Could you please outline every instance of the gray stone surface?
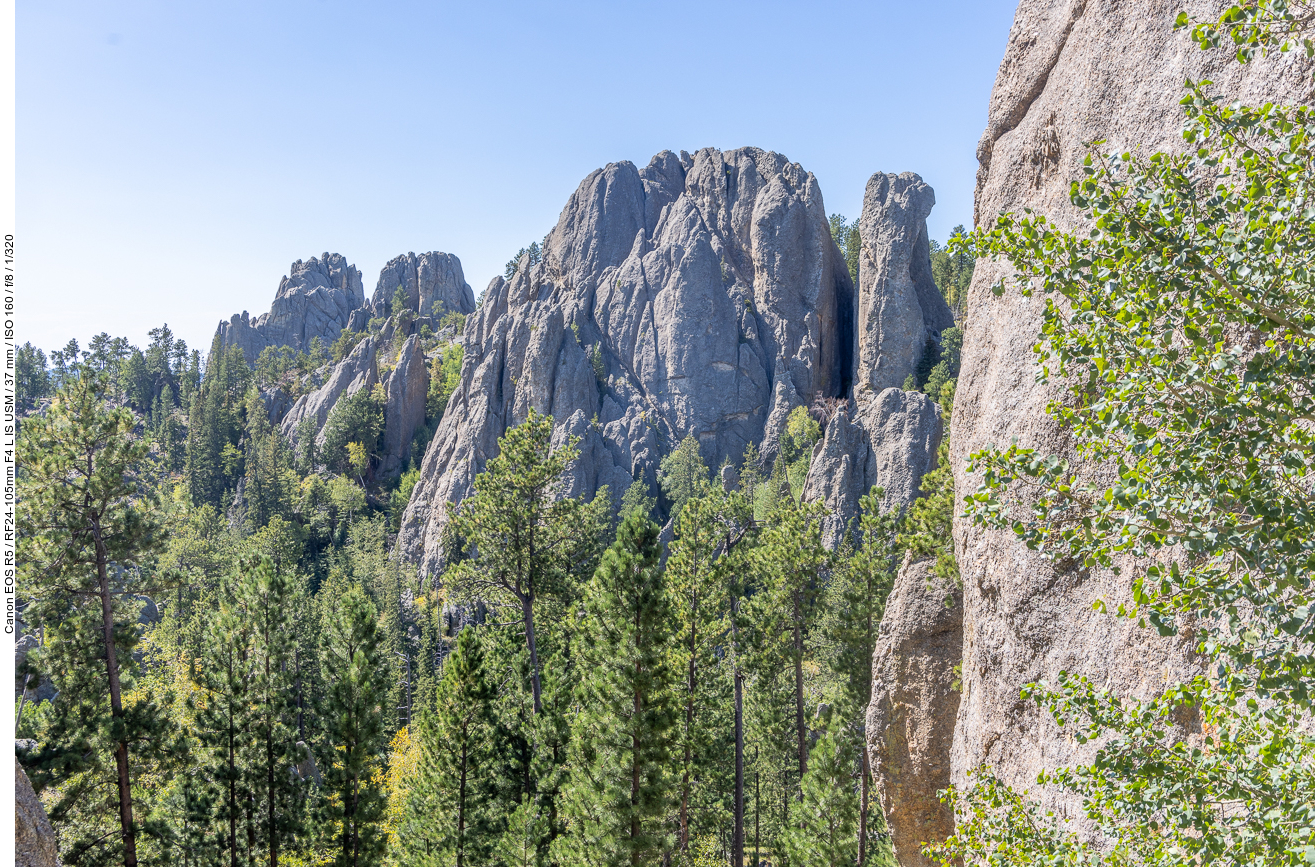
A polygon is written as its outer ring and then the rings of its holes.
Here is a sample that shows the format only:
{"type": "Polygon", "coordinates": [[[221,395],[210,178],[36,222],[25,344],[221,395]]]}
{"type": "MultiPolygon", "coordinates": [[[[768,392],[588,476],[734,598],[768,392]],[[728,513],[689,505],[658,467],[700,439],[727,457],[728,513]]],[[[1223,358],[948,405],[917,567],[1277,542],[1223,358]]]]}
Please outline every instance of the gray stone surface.
{"type": "Polygon", "coordinates": [[[378,343],[374,338],[366,337],[360,341],[344,359],[332,368],[324,385],[314,391],[301,396],[286,413],[280,425],[281,432],[295,448],[301,448],[298,439],[298,428],[303,420],[310,419],[318,442],[322,442],[324,426],[334,405],[338,400],[363,388],[373,388],[378,381],[378,370],[375,356],[378,343]]]}
{"type": "Polygon", "coordinates": [[[54,830],[21,764],[15,761],[16,781],[15,808],[15,835],[14,864],[18,867],[57,867],[60,863],[57,840],[54,830]]]}
{"type": "Polygon", "coordinates": [[[873,687],[866,728],[872,771],[900,867],[931,867],[935,863],[920,853],[922,843],[943,841],[954,830],[953,814],[936,794],[950,784],[949,753],[960,696],[954,685],[962,647],[963,611],[961,589],[931,574],[932,559],[912,563],[906,558],[888,599],[873,656],[873,687]]]}
{"type": "MultiPolygon", "coordinates": [[[[1218,92],[1253,103],[1274,99],[1310,104],[1312,88],[1311,66],[1296,53],[1240,66],[1225,52],[1203,53],[1170,26],[1180,7],[1197,16],[1217,16],[1223,4],[1204,0],[1023,0],[1018,8],[991,99],[987,129],[978,148],[979,168],[975,207],[978,223],[992,220],[998,211],[1032,208],[1069,227],[1078,217],[1069,202],[1069,184],[1080,176],[1086,141],[1107,140],[1111,151],[1138,144],[1145,151],[1182,149],[1181,85],[1186,78],[1214,80],[1218,92]]],[[[1078,818],[1078,803],[1034,784],[1039,770],[1090,760],[1092,748],[1067,739],[1046,714],[1019,700],[1019,688],[1029,681],[1055,678],[1060,669],[1088,675],[1120,694],[1142,696],[1197,670],[1184,646],[1091,609],[1095,599],[1106,598],[1111,609],[1129,597],[1127,580],[1107,573],[1058,571],[1045,558],[1027,551],[1010,532],[990,532],[956,520],[956,551],[965,585],[963,689],[951,757],[954,782],[963,784],[967,771],[987,762],[1005,782],[1032,793],[1062,818],[1078,818]]],[[[967,299],[963,362],[951,427],[951,448],[958,499],[976,490],[979,480],[964,472],[968,455],[988,444],[1020,443],[1047,453],[1071,454],[1070,443],[1043,410],[1057,391],[1036,384],[1031,347],[1038,334],[1045,300],[1009,291],[998,299],[990,291],[1001,266],[980,261],[967,299]]]]}
{"type": "Polygon", "coordinates": [[[926,219],[935,204],[934,191],[914,173],[891,174],[875,173],[868,182],[859,224],[861,247],[855,333],[856,391],[880,392],[889,387],[901,387],[923,356],[928,340],[938,340],[941,331],[953,325],[953,316],[932,278],[926,219]]]}
{"type": "Polygon", "coordinates": [[[390,260],[381,271],[371,302],[375,316],[386,315],[390,312],[393,297],[399,286],[406,291],[409,309],[423,316],[441,316],[445,312],[471,313],[475,308],[475,299],[471,288],[465,279],[459,258],[451,254],[434,251],[420,254],[408,253],[390,260]]]}
{"type": "Polygon", "coordinates": [[[365,301],[360,272],[340,254],[325,253],[319,258],[294,262],[280,283],[270,310],[253,320],[246,311],[219,325],[217,333],[224,346],[239,345],[250,364],[254,362],[266,346],[288,346],[301,351],[307,350],[315,337],[319,337],[326,348],[332,344],[347,324],[353,311],[363,306],[365,301]]]}
{"type": "Polygon", "coordinates": [[[909,506],[919,495],[922,477],[934,467],[943,432],[937,404],[920,392],[909,392],[889,387],[878,394],[862,390],[826,424],[823,439],[815,450],[805,490],[805,499],[823,501],[829,511],[823,536],[829,546],[837,544],[850,521],[859,515],[859,499],[877,485],[884,489],[883,511],[909,506]]]}
{"type": "Polygon", "coordinates": [[[748,443],[759,443],[771,455],[791,408],[847,393],[853,369],[853,284],[830,234],[823,198],[814,176],[777,153],[747,149],[658,154],[644,169],[623,161],[591,173],[573,194],[545,243],[543,261],[490,284],[480,308],[467,320],[462,380],[425,458],[421,478],[404,517],[398,549],[429,575],[442,567],[439,539],[451,507],[469,493],[471,481],[497,449],[497,438],[534,408],[581,436],[582,459],[572,481],[572,492],[590,494],[606,483],[617,497],[635,477],[654,485],[657,462],[687,434],[697,437],[707,464],[739,463],[748,443]]]}
{"type": "Polygon", "coordinates": [[[425,357],[417,336],[413,335],[407,338],[400,351],[395,365],[384,381],[386,399],[384,441],[379,470],[382,475],[397,474],[409,456],[412,440],[416,431],[424,422],[429,383],[429,375],[425,357]]]}

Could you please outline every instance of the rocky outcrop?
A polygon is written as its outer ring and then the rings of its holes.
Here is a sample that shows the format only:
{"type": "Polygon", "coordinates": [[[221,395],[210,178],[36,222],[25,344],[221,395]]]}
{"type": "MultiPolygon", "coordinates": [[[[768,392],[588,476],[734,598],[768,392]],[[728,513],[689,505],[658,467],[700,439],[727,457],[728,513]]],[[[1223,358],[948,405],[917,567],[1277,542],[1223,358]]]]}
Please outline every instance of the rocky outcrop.
{"type": "MultiPolygon", "coordinates": [[[[864,352],[876,370],[883,355],[867,343],[898,338],[921,345],[947,323],[948,310],[923,297],[930,266],[924,219],[935,197],[916,175],[874,176],[862,223],[868,258],[862,280],[873,319],[861,338],[855,335],[855,288],[831,236],[821,193],[812,174],[778,154],[747,147],[735,151],[663,152],[642,169],[624,161],[587,176],[569,201],[535,265],[526,256],[511,279],[495,278],[465,329],[463,376],[429,449],[399,535],[399,552],[430,576],[442,567],[441,533],[451,508],[470,492],[473,478],[496,452],[498,436],[535,410],[555,417],[558,436],[576,435],[582,456],[571,472],[567,494],[590,496],[605,485],[616,498],[637,478],[655,489],[657,464],[683,437],[695,436],[708,466],[739,465],[750,442],[772,456],[790,411],[822,399],[848,399],[853,394],[855,357],[864,352]]],[[[895,390],[880,395],[864,391],[851,422],[847,416],[813,468],[818,493],[840,511],[840,525],[856,513],[859,487],[879,479],[889,487],[888,500],[910,501],[939,441],[939,421],[929,400],[895,390]],[[847,456],[842,441],[856,445],[847,456]]]]}
{"type": "Polygon", "coordinates": [[[893,510],[912,503],[920,494],[921,477],[934,468],[943,427],[936,404],[924,394],[889,387],[879,394],[859,390],[854,400],[839,409],[826,425],[823,438],[815,450],[805,490],[805,499],[823,502],[829,511],[823,536],[828,545],[836,546],[849,522],[860,514],[859,500],[875,486],[883,488],[883,510],[893,510]]]}
{"type": "Polygon", "coordinates": [[[317,440],[322,440],[323,429],[333,407],[340,398],[347,396],[363,388],[370,389],[378,382],[378,370],[375,357],[377,341],[373,338],[367,337],[360,341],[344,359],[332,368],[324,385],[314,391],[299,397],[284,417],[280,425],[281,434],[298,448],[302,422],[309,420],[317,440]]]}
{"type": "Polygon", "coordinates": [[[429,381],[429,375],[425,357],[417,336],[413,335],[407,338],[400,351],[395,365],[384,380],[385,402],[384,412],[385,420],[384,441],[379,470],[384,475],[396,474],[409,457],[412,439],[425,420],[429,381]]]}
{"type": "Polygon", "coordinates": [[[934,862],[920,854],[921,845],[928,841],[942,841],[953,831],[953,815],[937,794],[951,783],[949,755],[960,698],[956,681],[962,646],[963,607],[961,589],[931,573],[934,560],[912,562],[906,559],[886,604],[873,657],[873,687],[866,728],[872,771],[888,823],[895,855],[902,867],[932,867],[934,862]]]}
{"type": "Polygon", "coordinates": [[[937,406],[923,394],[903,392],[900,387],[914,374],[925,352],[955,320],[932,278],[926,219],[935,204],[934,192],[916,173],[888,174],[878,172],[868,180],[859,226],[861,242],[858,288],[851,321],[840,325],[851,333],[854,367],[851,401],[830,420],[811,464],[805,496],[825,502],[829,512],[825,534],[828,544],[837,544],[845,527],[859,514],[859,500],[875,486],[884,488],[883,509],[903,508],[919,496],[921,477],[934,466],[943,428],[937,406]]]}
{"type": "Polygon", "coordinates": [[[252,320],[246,311],[220,324],[217,333],[224,346],[238,345],[242,348],[248,363],[253,363],[266,346],[288,346],[300,351],[308,350],[313,339],[318,337],[326,348],[334,342],[347,324],[352,312],[365,304],[360,272],[340,254],[324,253],[321,258],[294,262],[280,283],[270,311],[252,320]]]}
{"type": "Polygon", "coordinates": [[[22,766],[15,760],[16,782],[15,807],[15,835],[14,864],[18,867],[57,867],[60,863],[57,840],[53,827],[22,766]]]}
{"type": "Polygon", "coordinates": [[[471,313],[475,308],[475,299],[471,288],[465,279],[459,258],[451,254],[434,251],[420,254],[408,253],[390,260],[381,271],[371,302],[375,315],[387,315],[398,287],[405,291],[409,309],[419,315],[441,317],[445,312],[471,313]]]}
{"type": "Polygon", "coordinates": [[[939,340],[940,332],[954,324],[952,313],[932,278],[926,219],[936,202],[933,190],[916,173],[890,174],[875,173],[867,184],[859,226],[861,241],[858,300],[855,332],[856,390],[879,392],[892,387],[900,387],[916,369],[930,341],[939,340]]]}
{"type": "MultiPolygon", "coordinates": [[[[1145,152],[1182,149],[1180,100],[1184,79],[1210,79],[1219,93],[1254,103],[1275,99],[1307,103],[1311,100],[1311,66],[1295,52],[1240,66],[1226,50],[1204,54],[1171,25],[1180,7],[1199,17],[1218,15],[1223,4],[1204,0],[1021,0],[991,99],[987,129],[978,148],[977,221],[989,222],[998,211],[1030,207],[1067,226],[1077,226],[1077,215],[1068,200],[1070,182],[1080,177],[1086,141],[1107,140],[1110,151],[1139,144],[1145,152]]],[[[1085,761],[1093,748],[1066,738],[1045,713],[1019,700],[1019,688],[1028,681],[1054,680],[1061,669],[1087,675],[1118,693],[1141,697],[1198,669],[1183,645],[1091,609],[1095,600],[1105,598],[1111,610],[1129,596],[1126,576],[1057,570],[1046,558],[1026,550],[1010,532],[987,531],[956,520],[956,549],[964,586],[963,689],[951,754],[953,781],[963,783],[969,770],[985,763],[1016,789],[1034,789],[1038,771],[1085,761]]],[[[988,444],[1020,443],[1046,453],[1071,454],[1070,444],[1044,410],[1058,392],[1035,382],[1031,347],[1039,331],[1045,300],[1008,291],[998,299],[989,289],[1001,273],[999,264],[981,261],[967,297],[964,349],[950,438],[958,500],[976,490],[979,481],[965,472],[968,454],[988,444]]],[[[1081,822],[1075,802],[1048,789],[1033,792],[1056,816],[1081,822]]]]}
{"type": "Polygon", "coordinates": [[[738,463],[752,441],[771,454],[790,410],[820,397],[847,396],[853,372],[853,285],[830,233],[817,179],[779,154],[745,147],[735,151],[663,152],[642,169],[624,161],[591,173],[570,198],[536,265],[525,258],[511,280],[494,279],[479,310],[467,320],[462,379],[424,461],[422,476],[404,518],[398,547],[428,575],[441,567],[439,536],[452,506],[464,497],[506,428],[523,420],[531,408],[554,416],[561,429],[576,432],[587,459],[579,462],[570,493],[590,495],[605,483],[616,497],[637,477],[653,486],[658,460],[687,434],[698,438],[707,464],[738,463]]]}

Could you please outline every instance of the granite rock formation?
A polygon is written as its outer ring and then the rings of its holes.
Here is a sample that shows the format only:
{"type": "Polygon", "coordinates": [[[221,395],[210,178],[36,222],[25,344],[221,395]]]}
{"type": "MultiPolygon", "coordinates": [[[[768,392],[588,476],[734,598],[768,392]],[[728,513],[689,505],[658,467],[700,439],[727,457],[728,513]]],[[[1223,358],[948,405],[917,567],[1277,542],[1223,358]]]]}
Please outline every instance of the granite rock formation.
{"type": "MultiPolygon", "coordinates": [[[[535,265],[526,256],[511,279],[495,278],[465,328],[463,376],[425,458],[419,481],[402,522],[398,550],[428,576],[443,566],[440,539],[450,508],[468,494],[475,476],[496,452],[498,437],[534,410],[554,416],[560,435],[578,435],[581,453],[567,493],[591,495],[605,484],[617,499],[634,479],[655,488],[658,461],[683,438],[693,434],[708,465],[738,464],[750,442],[772,455],[790,410],[822,398],[847,398],[851,394],[859,339],[854,331],[855,288],[832,238],[820,190],[812,174],[778,154],[751,148],[723,152],[709,148],[695,154],[662,152],[642,169],[626,161],[592,172],[570,198],[535,265]]],[[[886,212],[915,224],[890,233],[875,210],[866,222],[872,242],[871,285],[884,294],[917,291],[917,251],[926,259],[925,210],[933,199],[917,176],[898,176],[896,201],[886,212]],[[904,275],[881,283],[889,262],[903,263],[904,275]]],[[[941,320],[930,317],[895,327],[894,311],[862,339],[880,341],[883,327],[921,336],[941,320]]]]}
{"type": "Polygon", "coordinates": [[[323,430],[332,409],[338,400],[363,388],[372,389],[379,379],[376,358],[377,339],[366,337],[360,341],[346,357],[331,369],[325,383],[319,388],[298,398],[281,421],[280,428],[283,435],[299,449],[300,428],[303,421],[309,420],[317,440],[323,442],[323,430]]]}
{"type": "Polygon", "coordinates": [[[465,279],[459,258],[451,254],[434,251],[420,254],[408,253],[390,260],[381,271],[370,305],[376,315],[387,315],[396,291],[400,287],[405,291],[409,309],[421,316],[441,316],[446,312],[469,314],[475,310],[475,299],[471,288],[465,279]]]}
{"type": "Polygon", "coordinates": [[[56,835],[44,809],[33,788],[21,764],[15,761],[16,781],[15,806],[15,835],[14,864],[18,867],[59,867],[60,862],[56,835]]]}
{"type": "Polygon", "coordinates": [[[873,692],[867,715],[866,733],[873,774],[886,817],[896,858],[906,867],[932,867],[934,862],[919,852],[924,841],[945,839],[953,830],[953,814],[936,794],[950,784],[949,754],[960,697],[954,683],[962,649],[962,591],[955,585],[935,576],[931,570],[934,560],[911,561],[906,559],[888,599],[873,657],[873,692]]]}
{"type": "Polygon", "coordinates": [[[805,499],[822,501],[828,508],[824,538],[828,545],[837,545],[848,522],[859,514],[859,500],[875,486],[883,488],[883,509],[892,510],[908,504],[919,496],[922,476],[934,468],[943,430],[937,404],[920,392],[908,392],[892,387],[875,394],[862,390],[826,424],[823,439],[815,450],[805,490],[805,499]]]}
{"type": "Polygon", "coordinates": [[[270,310],[252,320],[246,311],[219,325],[217,334],[224,346],[239,345],[252,365],[266,346],[287,346],[305,352],[317,336],[325,346],[331,345],[347,325],[353,311],[363,306],[365,301],[360,272],[340,254],[325,253],[319,258],[294,262],[280,283],[270,310]]]}
{"type": "MultiPolygon", "coordinates": [[[[997,212],[1031,207],[1064,226],[1077,227],[1079,216],[1069,202],[1069,184],[1080,176],[1087,141],[1106,140],[1109,151],[1139,144],[1145,152],[1182,149],[1180,100],[1185,79],[1209,78],[1219,93],[1253,103],[1274,100],[1309,104],[1312,97],[1311,65],[1295,52],[1240,66],[1226,50],[1204,54],[1171,24],[1180,7],[1197,17],[1217,17],[1224,5],[1215,0],[1021,0],[990,102],[987,129],[978,148],[976,223],[989,223],[997,212]]],[[[1016,789],[1034,789],[1038,771],[1083,761],[1093,750],[1066,738],[1045,713],[1019,700],[1019,688],[1027,682],[1055,678],[1060,670],[1089,675],[1120,694],[1142,696],[1198,670],[1185,646],[1091,609],[1103,597],[1112,609],[1130,596],[1126,577],[1061,570],[1023,547],[1010,532],[989,531],[956,520],[956,549],[964,586],[962,694],[950,757],[954,783],[963,784],[968,771],[984,763],[1016,789]]],[[[1045,299],[1009,291],[999,299],[990,292],[1003,266],[980,261],[967,298],[965,340],[950,439],[958,499],[976,490],[979,481],[964,471],[968,454],[988,444],[1020,443],[1046,453],[1071,454],[1071,445],[1044,409],[1058,392],[1035,382],[1031,347],[1039,331],[1045,299]]],[[[1083,825],[1075,800],[1048,789],[1032,793],[1060,817],[1083,825]]]]}
{"type": "Polygon", "coordinates": [[[876,174],[870,178],[865,191],[863,209],[859,222],[861,245],[855,347],[857,366],[855,381],[857,391],[880,392],[887,388],[902,386],[906,378],[914,373],[930,341],[939,340],[940,332],[954,324],[952,313],[932,278],[926,219],[936,202],[933,190],[917,174],[876,174]]]}
{"type": "Polygon", "coordinates": [[[385,423],[383,450],[380,459],[379,472],[384,475],[393,475],[400,471],[410,454],[411,443],[416,432],[425,422],[429,380],[428,366],[417,335],[410,335],[400,349],[395,365],[383,380],[385,395],[384,417],[385,423]]]}

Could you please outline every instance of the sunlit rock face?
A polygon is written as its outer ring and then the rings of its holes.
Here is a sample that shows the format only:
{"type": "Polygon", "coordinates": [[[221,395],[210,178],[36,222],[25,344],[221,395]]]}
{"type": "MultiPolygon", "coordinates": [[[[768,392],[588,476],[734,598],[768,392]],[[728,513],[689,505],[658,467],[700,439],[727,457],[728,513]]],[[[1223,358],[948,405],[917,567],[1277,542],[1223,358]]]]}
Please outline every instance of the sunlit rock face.
{"type": "Polygon", "coordinates": [[[242,348],[248,363],[253,363],[266,346],[287,346],[300,351],[307,351],[316,336],[326,347],[332,344],[349,322],[352,312],[363,306],[365,301],[360,272],[340,254],[325,253],[306,261],[298,260],[291,265],[287,276],[282,278],[269,312],[252,319],[245,311],[220,324],[217,333],[223,346],[237,345],[242,348]]]}
{"type": "MultiPolygon", "coordinates": [[[[429,576],[443,566],[440,536],[453,506],[466,496],[507,428],[523,421],[531,409],[554,416],[560,438],[576,435],[582,456],[571,474],[568,493],[592,495],[605,484],[616,498],[636,479],[654,487],[659,460],[686,436],[696,436],[708,465],[739,464],[750,442],[772,455],[791,409],[825,398],[848,399],[853,392],[856,354],[862,347],[855,331],[856,290],[832,237],[816,177],[779,154],[753,148],[658,154],[643,168],[621,161],[589,174],[571,197],[545,243],[541,262],[524,258],[513,277],[491,282],[477,311],[466,322],[463,377],[423,463],[422,475],[403,520],[399,550],[429,576]]],[[[918,252],[926,259],[925,209],[890,207],[890,213],[917,222],[903,260],[907,291],[917,292],[906,273],[918,252]]],[[[900,323],[899,329],[924,335],[925,323],[900,323]]],[[[863,341],[879,340],[882,329],[872,327],[863,341]]],[[[871,266],[874,287],[880,265],[871,266]]]]}
{"type": "MultiPolygon", "coordinates": [[[[1088,141],[1104,140],[1111,151],[1139,145],[1144,152],[1183,150],[1181,98],[1185,79],[1211,79],[1217,92],[1255,104],[1271,100],[1311,102],[1311,65],[1292,54],[1239,66],[1227,51],[1203,53],[1171,25],[1180,8],[1199,18],[1217,17],[1224,4],[1203,0],[1021,0],[991,98],[987,128],[980,142],[975,210],[978,224],[989,224],[998,212],[1030,208],[1067,227],[1077,227],[1079,217],[1069,201],[1070,184],[1079,178],[1088,141]]],[[[992,531],[955,521],[956,551],[964,585],[962,691],[951,755],[952,781],[963,785],[970,770],[985,763],[1015,789],[1028,789],[1061,818],[1083,821],[1075,800],[1035,785],[1038,771],[1089,761],[1093,750],[1066,737],[1045,712],[1019,699],[1020,686],[1040,679],[1054,683],[1060,670],[1083,674],[1123,695],[1145,696],[1198,670],[1186,645],[1092,610],[1092,602],[1104,597],[1112,610],[1129,596],[1128,579],[1107,573],[1056,570],[1046,558],[1025,549],[1010,531],[992,531]]],[[[1072,456],[1071,443],[1044,411],[1059,391],[1036,382],[1031,348],[1039,334],[1045,299],[1009,291],[997,298],[989,289],[1002,274],[1000,263],[979,261],[966,303],[964,344],[950,440],[958,501],[978,488],[979,480],[965,471],[969,454],[989,444],[1005,446],[1014,441],[1043,452],[1072,456]]]]}
{"type": "Polygon", "coordinates": [[[381,271],[370,305],[375,315],[387,315],[397,290],[403,289],[408,309],[419,315],[440,317],[447,312],[468,314],[476,308],[472,289],[466,281],[459,258],[452,254],[433,251],[421,254],[409,253],[390,260],[381,271]]]}

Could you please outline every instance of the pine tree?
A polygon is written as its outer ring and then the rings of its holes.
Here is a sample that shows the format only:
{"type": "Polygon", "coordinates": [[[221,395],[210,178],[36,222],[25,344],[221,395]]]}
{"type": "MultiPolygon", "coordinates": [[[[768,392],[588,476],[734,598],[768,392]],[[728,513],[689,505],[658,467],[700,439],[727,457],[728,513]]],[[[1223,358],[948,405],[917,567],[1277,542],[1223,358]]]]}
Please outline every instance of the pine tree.
{"type": "Polygon", "coordinates": [[[28,342],[17,348],[15,364],[15,396],[17,408],[21,413],[34,408],[39,400],[47,396],[51,388],[51,379],[47,367],[47,360],[44,352],[28,342]]]}
{"type": "Polygon", "coordinates": [[[245,562],[236,590],[236,603],[244,620],[250,643],[246,692],[251,699],[250,728],[249,788],[260,807],[259,830],[269,867],[277,867],[280,853],[286,851],[300,824],[300,794],[288,769],[300,761],[295,710],[295,613],[299,608],[298,587],[289,567],[279,568],[266,556],[256,562],[245,562]]]}
{"type": "Polygon", "coordinates": [[[381,657],[377,630],[378,614],[360,586],[352,586],[326,613],[321,627],[323,638],[321,662],[326,688],[322,710],[329,750],[322,767],[325,783],[332,794],[327,806],[329,821],[336,826],[339,843],[335,863],[342,867],[370,867],[381,860],[385,839],[380,826],[384,804],[381,784],[385,741],[384,714],[379,699],[386,689],[385,679],[390,669],[381,657]]]}
{"type": "Polygon", "coordinates": [[[548,836],[548,819],[544,809],[537,799],[524,795],[507,819],[507,830],[499,840],[494,855],[497,862],[508,867],[537,867],[540,863],[541,844],[548,836]]]}
{"type": "Polygon", "coordinates": [[[422,756],[417,779],[408,799],[399,837],[404,849],[400,864],[409,865],[484,863],[499,831],[499,818],[487,809],[487,792],[482,779],[492,746],[491,705],[494,693],[485,676],[483,651],[476,630],[469,627],[462,631],[454,652],[446,659],[433,710],[422,715],[419,722],[422,756]]]}
{"type": "Polygon", "coordinates": [[[258,391],[253,387],[248,391],[246,414],[245,495],[247,506],[247,521],[250,529],[256,530],[264,526],[274,517],[287,517],[291,510],[292,490],[296,480],[292,475],[286,445],[281,433],[271,427],[263,401],[258,391]]]}
{"type": "Polygon", "coordinates": [[[789,829],[784,836],[784,847],[789,864],[801,867],[848,867],[855,864],[858,852],[858,799],[854,784],[856,736],[851,732],[829,728],[815,745],[809,770],[802,782],[797,827],[789,829]]]}
{"type": "MultiPolygon", "coordinates": [[[[899,515],[883,512],[881,506],[882,490],[876,488],[860,499],[861,515],[857,529],[857,543],[834,571],[827,595],[820,632],[823,638],[822,654],[838,686],[832,724],[837,729],[847,725],[852,732],[861,732],[872,687],[871,657],[886,600],[893,583],[897,547],[896,529],[899,515]]],[[[859,749],[859,815],[857,864],[861,866],[867,861],[870,834],[871,774],[865,750],[859,749]]]]}
{"type": "Polygon", "coordinates": [[[194,697],[197,737],[202,750],[202,770],[209,783],[209,799],[215,807],[220,845],[220,862],[227,860],[229,867],[254,863],[256,857],[253,844],[254,827],[247,833],[247,806],[253,795],[249,788],[251,778],[246,763],[251,758],[250,735],[252,704],[249,696],[251,655],[251,623],[242,610],[239,591],[240,574],[230,574],[221,581],[218,609],[212,613],[207,624],[204,654],[197,678],[198,691],[194,697]]]}
{"type": "Polygon", "coordinates": [[[210,504],[222,509],[226,507],[225,497],[237,480],[223,460],[225,449],[236,450],[242,431],[242,418],[250,373],[240,346],[225,347],[217,336],[213,343],[200,391],[193,400],[189,418],[185,476],[191,501],[195,505],[210,504]]]}
{"type": "Polygon", "coordinates": [[[794,683],[794,716],[799,780],[806,776],[808,756],[804,677],[804,666],[811,634],[818,612],[817,599],[823,585],[823,572],[828,568],[830,559],[821,538],[823,508],[818,504],[799,504],[788,498],[782,498],[768,528],[762,535],[755,557],[757,571],[764,578],[765,592],[755,601],[758,606],[758,626],[762,649],[769,658],[776,654],[792,667],[794,683]]]}
{"type": "Polygon", "coordinates": [[[655,863],[670,846],[666,820],[674,803],[675,785],[669,767],[675,739],[676,705],[668,646],[671,636],[671,615],[659,563],[658,527],[634,513],[624,521],[585,593],[580,652],[581,681],[577,696],[578,710],[572,725],[568,781],[562,797],[567,833],[553,846],[557,860],[566,865],[634,865],[655,863]]]}
{"type": "MultiPolygon", "coordinates": [[[[711,718],[727,704],[727,670],[717,661],[726,626],[730,596],[724,590],[727,578],[721,557],[724,553],[728,534],[733,531],[729,499],[712,489],[705,476],[695,487],[676,518],[676,537],[670,547],[666,578],[675,630],[671,663],[681,679],[677,691],[682,707],[677,739],[680,752],[678,847],[682,853],[690,851],[691,827],[700,815],[713,822],[718,818],[705,802],[701,811],[693,808],[701,787],[716,802],[725,802],[726,788],[712,789],[718,768],[725,770],[726,727],[711,718]]],[[[715,830],[704,826],[701,831],[715,830]]]]}
{"type": "Polygon", "coordinates": [[[701,456],[698,440],[692,435],[687,435],[673,451],[662,459],[658,475],[659,484],[670,505],[669,512],[673,518],[679,515],[681,508],[690,498],[698,495],[707,485],[708,469],[701,456]]]}
{"type": "Polygon", "coordinates": [[[134,667],[131,653],[138,639],[135,596],[154,592],[138,567],[162,545],[161,522],[155,499],[141,479],[148,444],[132,435],[136,420],[129,410],[106,405],[106,386],[100,374],[84,369],[80,375],[70,376],[45,415],[28,419],[22,426],[16,450],[20,467],[17,513],[19,576],[30,603],[25,615],[33,626],[44,630],[46,646],[37,659],[61,691],[54,705],[58,716],[52,737],[37,756],[38,784],[80,773],[114,781],[115,795],[123,862],[128,867],[136,865],[139,818],[134,816],[132,749],[144,754],[171,749],[173,733],[160,709],[149,699],[125,707],[124,689],[134,667]]]}
{"type": "Polygon", "coordinates": [[[583,503],[578,499],[558,497],[566,470],[578,456],[573,441],[555,449],[551,444],[553,420],[532,410],[524,423],[511,429],[499,440],[499,454],[475,480],[475,493],[461,503],[450,525],[471,557],[454,567],[446,578],[464,597],[515,606],[523,627],[530,666],[529,674],[535,713],[542,710],[541,662],[534,608],[540,595],[560,589],[579,560],[582,543],[590,542],[591,530],[583,519],[583,503]]]}

